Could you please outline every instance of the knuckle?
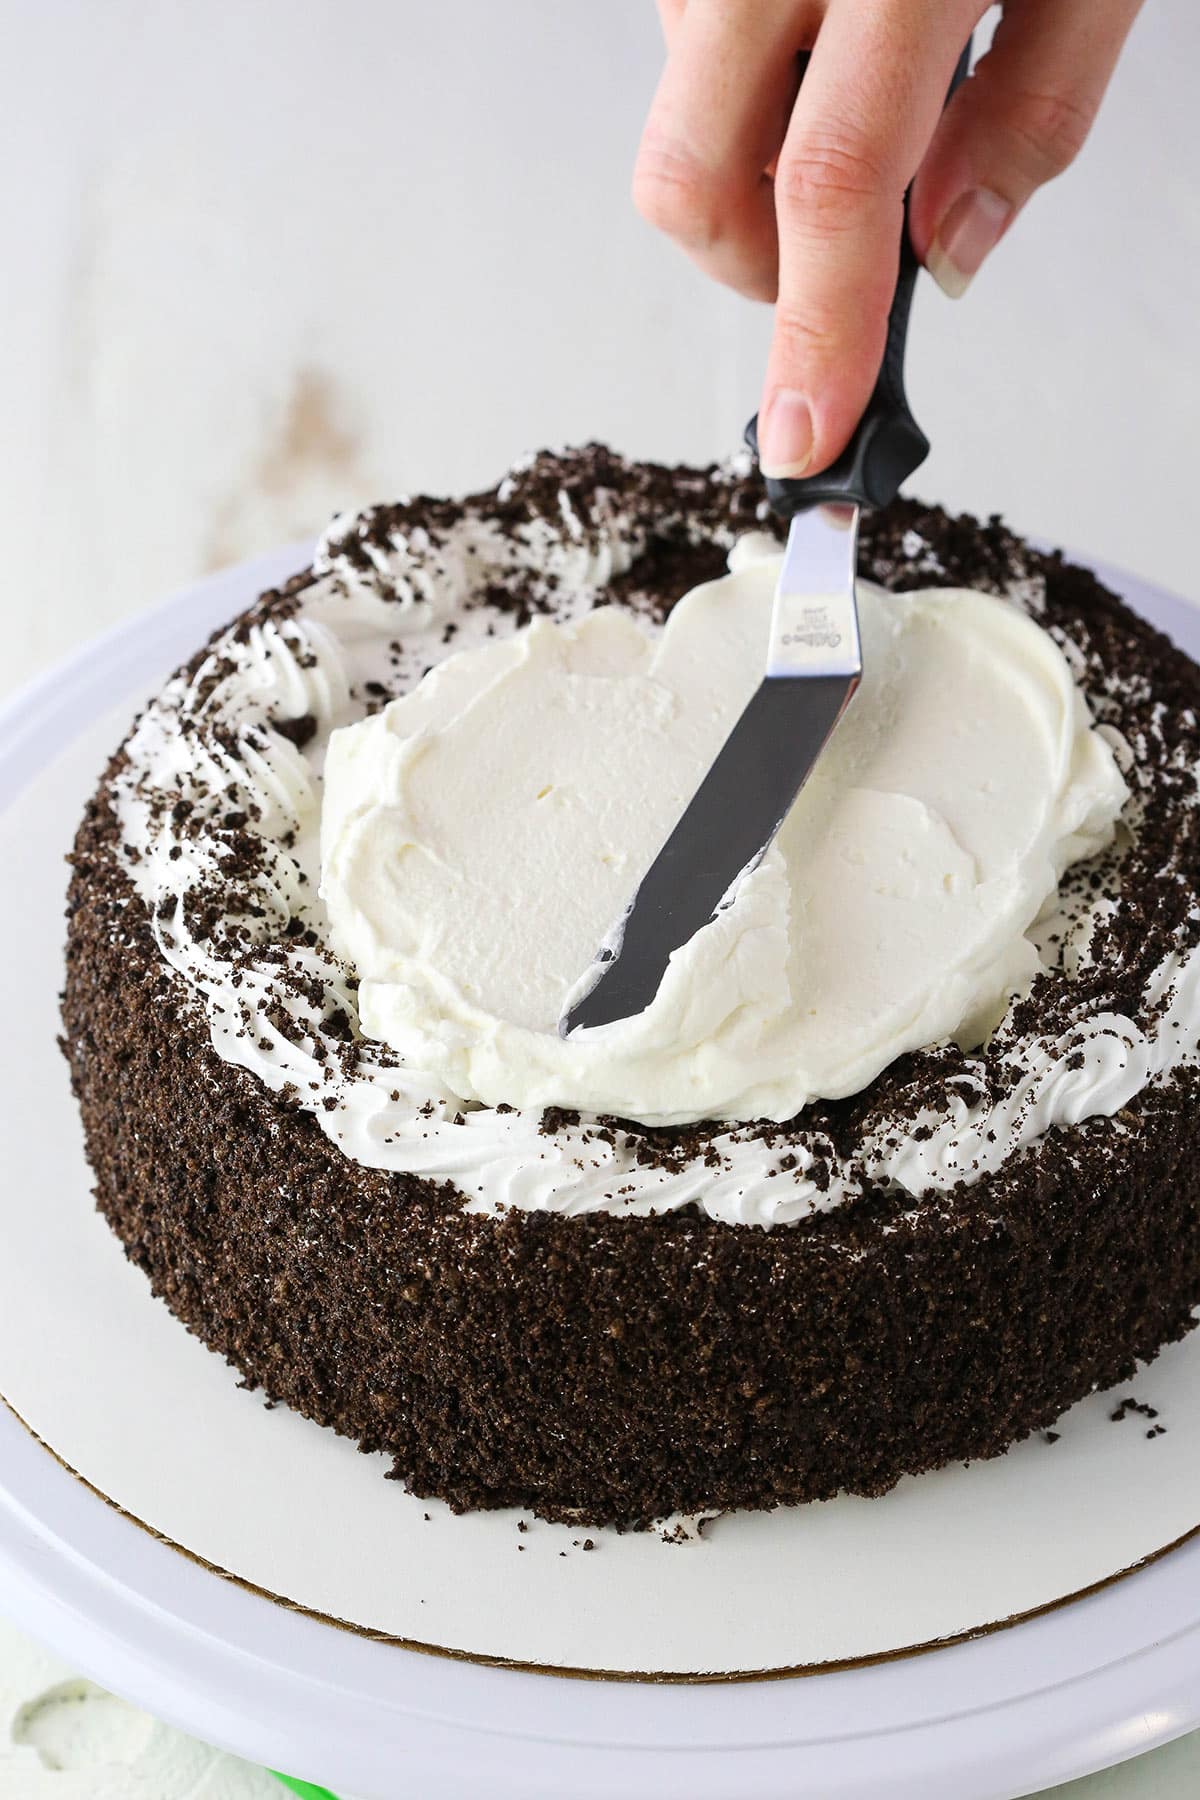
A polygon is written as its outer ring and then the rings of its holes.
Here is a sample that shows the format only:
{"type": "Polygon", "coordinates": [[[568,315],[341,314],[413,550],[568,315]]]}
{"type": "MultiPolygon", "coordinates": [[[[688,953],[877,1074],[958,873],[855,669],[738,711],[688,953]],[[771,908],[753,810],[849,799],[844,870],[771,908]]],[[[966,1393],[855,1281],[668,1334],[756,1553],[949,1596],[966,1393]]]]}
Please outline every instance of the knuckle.
{"type": "Polygon", "coordinates": [[[1047,178],[1062,172],[1075,160],[1087,136],[1093,117],[1092,109],[1080,99],[1068,93],[1027,89],[1009,97],[1008,129],[1022,158],[1033,171],[1047,178]]]}
{"type": "Polygon", "coordinates": [[[781,297],[776,307],[774,326],[776,340],[790,360],[805,365],[823,365],[835,357],[845,338],[845,320],[823,309],[810,304],[802,309],[786,302],[781,297]]]}
{"type": "Polygon", "coordinates": [[[689,249],[701,251],[712,247],[723,234],[723,214],[720,186],[709,171],[689,154],[670,144],[652,140],[643,142],[636,162],[633,181],[633,199],[638,212],[650,224],[689,249]]]}
{"type": "Polygon", "coordinates": [[[890,282],[880,286],[870,282],[856,292],[853,303],[810,293],[801,300],[781,293],[775,310],[775,341],[786,360],[798,368],[836,373],[839,380],[855,372],[866,372],[867,386],[882,357],[891,289],[890,282]]]}
{"type": "Polygon", "coordinates": [[[844,131],[810,135],[784,153],[776,174],[777,201],[789,214],[816,215],[833,222],[862,205],[891,191],[886,170],[858,136],[844,131]]]}
{"type": "Polygon", "coordinates": [[[778,292],[778,281],[776,268],[772,265],[759,267],[749,270],[742,276],[733,280],[730,284],[746,298],[757,302],[770,304],[776,301],[778,292]]]}

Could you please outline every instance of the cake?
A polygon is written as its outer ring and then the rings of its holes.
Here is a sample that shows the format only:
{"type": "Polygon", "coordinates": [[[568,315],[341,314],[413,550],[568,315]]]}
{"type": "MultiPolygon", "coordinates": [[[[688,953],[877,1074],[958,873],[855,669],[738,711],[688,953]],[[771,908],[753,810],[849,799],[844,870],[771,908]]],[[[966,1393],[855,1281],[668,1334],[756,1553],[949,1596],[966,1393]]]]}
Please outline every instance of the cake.
{"type": "MultiPolygon", "coordinates": [[[[521,865],[507,825],[505,723],[475,737],[458,725],[516,654],[608,679],[605,704],[653,661],[673,608],[735,563],[762,587],[773,525],[749,462],[686,470],[633,463],[592,447],[529,459],[492,490],[458,501],[421,497],[335,519],[307,571],[259,599],[167,683],[110,761],[77,833],[69,897],[64,1036],[101,1212],[174,1316],[267,1396],[390,1457],[396,1478],[459,1509],[521,1505],[552,1519],[629,1525],[698,1512],[884,1493],[903,1475],[997,1454],[1186,1333],[1200,1298],[1200,909],[1197,905],[1200,669],[1083,569],[986,524],[905,499],[863,519],[859,573],[940,632],[939,591],[972,590],[981,624],[1043,661],[1059,737],[1039,739],[1037,783],[1054,785],[1034,831],[1020,744],[985,721],[999,772],[989,829],[1016,834],[1023,885],[992,891],[960,842],[870,816],[862,826],[906,870],[901,933],[919,934],[927,871],[945,866],[947,979],[921,976],[933,1000],[862,1033],[778,1026],[779,866],[775,851],[745,883],[662,1033],[592,1055],[546,1029],[547,996],[507,954],[488,973],[514,1009],[504,1031],[484,1029],[495,1003],[444,961],[510,916],[521,865]],[[420,733],[441,755],[440,789],[472,825],[400,877],[413,836],[387,837],[397,771],[420,733]],[[758,1067],[749,1038],[694,1011],[740,957],[748,970],[737,1006],[759,1007],[775,1061],[758,1067]],[[985,955],[955,949],[973,884],[1009,923],[985,955]]],[[[632,714],[614,800],[620,832],[670,800],[638,751],[644,713],[632,714]]],[[[525,895],[563,956],[559,914],[591,880],[574,852],[571,869],[531,860],[525,895]]],[[[917,710],[949,717],[970,763],[972,713],[957,679],[917,710]]],[[[842,927],[827,865],[804,905],[842,927]]],[[[507,701],[514,724],[538,698],[528,684],[507,701]]],[[[540,714],[530,740],[553,754],[540,714]]]]}

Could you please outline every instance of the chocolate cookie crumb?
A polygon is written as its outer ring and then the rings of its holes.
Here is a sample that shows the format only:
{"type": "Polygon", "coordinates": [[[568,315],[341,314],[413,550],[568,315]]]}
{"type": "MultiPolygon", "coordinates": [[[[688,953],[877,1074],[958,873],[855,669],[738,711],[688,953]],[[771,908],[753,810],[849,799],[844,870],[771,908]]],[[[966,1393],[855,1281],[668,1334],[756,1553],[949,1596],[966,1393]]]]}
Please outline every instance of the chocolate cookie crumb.
{"type": "MultiPolygon", "coordinates": [[[[1014,595],[1070,653],[1097,719],[1129,747],[1134,825],[1108,862],[1069,873],[1063,899],[1079,913],[1111,889],[1121,902],[1097,915],[1090,955],[1071,976],[1049,965],[979,1057],[943,1043],[901,1058],[860,1094],[807,1108],[801,1120],[748,1122],[735,1135],[770,1149],[782,1193],[806,1175],[822,1195],[840,1178],[846,1195],[787,1226],[727,1225],[694,1206],[669,1214],[470,1211],[451,1180],[394,1174],[350,1161],[317,1122],[355,1055],[354,1022],[322,982],[299,977],[321,946],[303,904],[264,948],[251,877],[264,867],[263,817],[232,790],[159,796],[180,843],[211,850],[221,876],[190,891],[184,917],[152,916],[139,896],[113,796],[128,759],[118,750],[88,807],[74,843],[63,1030],[101,1210],[158,1297],[252,1387],[391,1459],[390,1477],[455,1508],[516,1506],[574,1525],[646,1525],[676,1514],[886,1492],[902,1475],[994,1455],[1053,1422],[1080,1397],[1134,1378],[1137,1365],[1191,1329],[1200,1289],[1200,1074],[1188,1067],[1148,1084],[1117,1114],[1046,1132],[992,1170],[968,1165],[958,1186],[915,1196],[877,1178],[861,1150],[873,1131],[889,1146],[932,1139],[928,1118],[965,1090],[1020,1107],[1021,1042],[1065,1040],[1076,1072],[1088,1059],[1077,1021],[1113,1013],[1156,1031],[1143,997],[1166,955],[1196,946],[1200,869],[1200,670],[1082,569],[1022,544],[997,518],[982,523],[904,499],[863,519],[860,572],[896,592],[940,583],[1014,595]],[[215,1053],[207,1021],[161,953],[223,932],[311,1017],[322,1048],[313,1092],[292,1081],[278,1093],[215,1053]]],[[[633,465],[594,445],[575,455],[539,457],[495,491],[456,502],[420,497],[352,521],[342,548],[348,566],[375,581],[384,546],[419,530],[437,547],[462,518],[491,520],[499,533],[536,533],[568,511],[599,562],[615,506],[633,518],[637,541],[628,568],[593,594],[659,621],[693,583],[718,572],[739,532],[771,525],[754,475],[633,465]]],[[[619,1143],[640,1169],[723,1176],[722,1125],[656,1129],[549,1108],[540,1121],[544,1139],[585,1125],[596,1154],[619,1143]]],[[[526,577],[475,597],[478,612],[497,627],[555,608],[554,593],[526,577]]],[[[317,575],[312,570],[254,603],[236,630],[294,619],[317,575]]],[[[230,674],[216,638],[186,666],[199,706],[230,674]]],[[[253,744],[215,735],[210,749],[224,768],[270,750],[266,727],[253,744]]],[[[308,716],[270,726],[303,751],[308,716]]],[[[283,1004],[265,1019],[288,1042],[296,1020],[283,1004]]],[[[1132,1397],[1111,1416],[1136,1412],[1166,1429],[1132,1397]]]]}

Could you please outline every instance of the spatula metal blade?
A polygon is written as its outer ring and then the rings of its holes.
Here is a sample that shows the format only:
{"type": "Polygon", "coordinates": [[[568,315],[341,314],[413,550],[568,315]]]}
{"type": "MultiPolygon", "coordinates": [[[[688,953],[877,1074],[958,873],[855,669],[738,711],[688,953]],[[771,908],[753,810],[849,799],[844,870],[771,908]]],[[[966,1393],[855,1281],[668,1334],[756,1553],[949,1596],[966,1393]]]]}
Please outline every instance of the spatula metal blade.
{"type": "Polygon", "coordinates": [[[558,1027],[561,1035],[598,1027],[640,1013],[654,999],[672,955],[711,919],[765,853],[859,684],[862,669],[854,591],[858,508],[815,508],[795,515],[774,602],[766,674],[640,884],[622,920],[616,924],[571,997],[558,1027]]]}

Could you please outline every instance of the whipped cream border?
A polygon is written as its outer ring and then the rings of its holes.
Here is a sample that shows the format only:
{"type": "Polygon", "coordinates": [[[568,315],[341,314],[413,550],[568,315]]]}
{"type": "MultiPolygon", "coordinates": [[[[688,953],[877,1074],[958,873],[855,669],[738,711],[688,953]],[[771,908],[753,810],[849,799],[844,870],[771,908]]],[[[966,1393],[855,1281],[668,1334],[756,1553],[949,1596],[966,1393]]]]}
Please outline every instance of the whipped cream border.
{"type": "MultiPolygon", "coordinates": [[[[351,1059],[328,1024],[339,1013],[357,1023],[353,981],[323,944],[317,863],[321,763],[330,732],[370,709],[366,685],[386,673],[393,692],[407,691],[428,667],[454,652],[517,629],[517,614],[482,601],[488,587],[517,585],[567,619],[588,611],[646,545],[646,528],[600,489],[586,518],[561,491],[556,519],[538,518],[507,532],[470,510],[444,531],[393,529],[382,543],[371,513],[337,518],[318,546],[312,582],[288,616],[229,627],[194,668],[169,680],[132,732],[114,789],[126,870],[149,912],[159,953],[201,1010],[216,1054],[307,1111],[344,1155],[365,1167],[455,1183],[473,1213],[505,1210],[651,1215],[695,1204],[716,1221],[768,1227],[793,1223],[874,1185],[919,1197],[992,1172],[1052,1128],[1119,1113],[1144,1086],[1200,1059],[1200,951],[1168,955],[1146,990],[1143,1013],[1157,1019],[1151,1032],[1122,1014],[1083,1015],[1055,1039],[1015,1039],[1008,1014],[998,1030],[1005,1063],[1025,1070],[1000,1100],[989,1098],[986,1053],[969,1060],[941,1110],[926,1109],[898,1143],[894,1124],[869,1131],[848,1160],[817,1130],[734,1128],[712,1135],[704,1155],[678,1169],[639,1161],[636,1136],[584,1119],[543,1132],[541,1114],[462,1107],[457,1099],[374,1043],[360,1040],[351,1059]],[[188,917],[197,892],[222,881],[232,845],[221,821],[232,811],[247,815],[263,851],[250,905],[235,905],[215,929],[197,933],[188,917]],[[311,717],[315,732],[302,751],[276,725],[311,717]],[[192,804],[190,824],[181,827],[172,809],[182,795],[192,804]],[[296,936],[296,922],[316,933],[315,946],[296,936]]],[[[1044,603],[1039,580],[1016,583],[1009,598],[1036,616],[1044,603]]],[[[1066,929],[1071,955],[1086,961],[1090,920],[1066,929]]],[[[1055,635],[1074,667],[1083,665],[1079,649],[1055,635]]],[[[1123,822],[1136,832],[1136,797],[1123,822]]]]}

